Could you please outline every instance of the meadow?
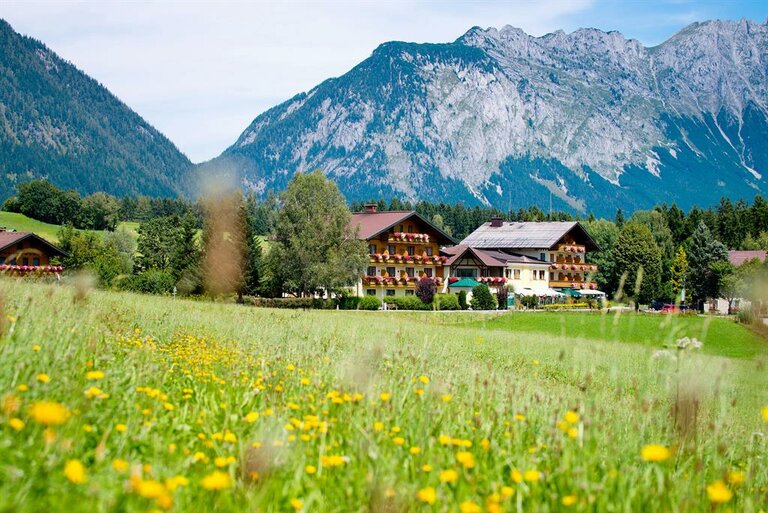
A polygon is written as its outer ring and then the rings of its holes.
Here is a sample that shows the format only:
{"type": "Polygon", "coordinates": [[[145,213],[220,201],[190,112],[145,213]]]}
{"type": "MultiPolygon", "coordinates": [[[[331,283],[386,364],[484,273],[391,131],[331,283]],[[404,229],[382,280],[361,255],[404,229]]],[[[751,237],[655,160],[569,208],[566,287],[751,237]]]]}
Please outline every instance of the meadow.
{"type": "MultiPolygon", "coordinates": [[[[32,232],[54,244],[58,243],[58,232],[61,226],[36,220],[19,213],[0,211],[0,227],[21,232],[32,232]]],[[[118,230],[126,230],[135,238],[138,236],[137,231],[140,224],[136,222],[120,222],[118,225],[118,230]]],[[[85,231],[92,231],[98,234],[103,234],[103,231],[91,230],[82,230],[85,231]]]]}
{"type": "Polygon", "coordinates": [[[768,508],[768,356],[766,343],[730,321],[695,318],[634,316],[584,318],[572,313],[512,314],[490,318],[474,314],[276,310],[1,280],[0,370],[0,511],[28,512],[131,511],[431,511],[468,513],[486,511],[762,511],[768,508]],[[677,343],[677,335],[702,339],[703,348],[663,348],[662,342],[677,343]]]}

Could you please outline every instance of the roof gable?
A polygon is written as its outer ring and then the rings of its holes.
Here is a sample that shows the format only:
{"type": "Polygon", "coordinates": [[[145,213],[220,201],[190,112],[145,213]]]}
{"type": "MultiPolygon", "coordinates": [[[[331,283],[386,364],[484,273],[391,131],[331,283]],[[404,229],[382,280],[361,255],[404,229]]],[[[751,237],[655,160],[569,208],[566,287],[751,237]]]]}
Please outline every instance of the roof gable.
{"type": "Polygon", "coordinates": [[[371,239],[388,230],[396,225],[414,217],[435,231],[443,239],[435,241],[439,244],[456,244],[454,239],[421,215],[414,211],[386,211],[382,212],[357,212],[352,214],[351,226],[355,226],[359,227],[358,237],[362,239],[371,239]]]}
{"type": "Polygon", "coordinates": [[[22,242],[27,239],[31,238],[45,246],[55,255],[62,256],[69,256],[66,252],[39,236],[30,232],[0,232],[0,251],[7,249],[9,247],[22,242]]]}

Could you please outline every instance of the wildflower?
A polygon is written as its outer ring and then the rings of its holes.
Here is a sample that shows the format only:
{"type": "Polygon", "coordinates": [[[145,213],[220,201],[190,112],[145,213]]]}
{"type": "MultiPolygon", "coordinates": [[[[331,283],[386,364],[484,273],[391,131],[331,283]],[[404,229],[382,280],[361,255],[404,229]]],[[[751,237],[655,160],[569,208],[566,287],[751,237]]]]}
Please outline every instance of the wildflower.
{"type": "Polygon", "coordinates": [[[126,431],[127,431],[127,426],[124,424],[118,424],[115,426],[115,430],[118,432],[122,433],[126,431]]]}
{"type": "Polygon", "coordinates": [[[214,460],[214,465],[219,468],[222,468],[234,462],[234,458],[232,457],[216,457],[214,460]],[[232,458],[232,460],[229,459],[232,458]]]}
{"type": "Polygon", "coordinates": [[[382,402],[386,402],[390,400],[391,399],[391,395],[390,393],[382,392],[380,395],[380,399],[382,402]]]}
{"type": "Polygon", "coordinates": [[[579,414],[577,412],[573,411],[568,411],[565,415],[565,421],[570,424],[575,424],[579,422],[580,418],[579,414]]]}
{"type": "Polygon", "coordinates": [[[305,465],[305,472],[310,475],[314,475],[317,471],[317,469],[315,466],[311,465],[307,465],[306,467],[305,465]]]}
{"type": "Polygon", "coordinates": [[[204,477],[201,481],[201,485],[207,490],[211,490],[213,491],[226,489],[231,486],[231,479],[229,474],[219,471],[214,471],[204,477]]]}
{"type": "Polygon", "coordinates": [[[329,455],[321,457],[321,463],[323,467],[331,467],[342,466],[345,462],[345,457],[338,455],[329,455]]]}
{"type": "Polygon", "coordinates": [[[382,431],[384,427],[384,425],[382,422],[378,422],[378,421],[374,423],[373,427],[374,431],[382,431]]]}
{"type": "Polygon", "coordinates": [[[491,442],[490,441],[489,439],[485,438],[483,439],[482,439],[480,444],[483,449],[487,451],[490,447],[491,442]]]}
{"type": "Polygon", "coordinates": [[[101,371],[89,371],[87,372],[86,373],[86,379],[89,380],[99,380],[104,379],[105,375],[105,373],[101,371]]]}
{"type": "Polygon", "coordinates": [[[434,469],[433,468],[432,466],[428,464],[425,464],[421,466],[421,470],[424,472],[430,472],[434,469]]]}
{"type": "Polygon", "coordinates": [[[526,419],[526,417],[524,415],[520,414],[516,414],[514,418],[518,421],[525,421],[526,419]]]}
{"type": "Polygon", "coordinates": [[[166,493],[165,486],[160,482],[153,480],[140,480],[135,485],[136,492],[142,497],[150,499],[157,499],[166,493]]]}
{"type": "Polygon", "coordinates": [[[510,474],[511,476],[512,481],[516,483],[521,483],[523,480],[523,474],[517,469],[513,469],[510,474]]]}
{"type": "Polygon", "coordinates": [[[746,476],[745,472],[741,471],[730,471],[728,474],[728,483],[734,485],[740,485],[746,480],[746,476]]]}
{"type": "Polygon", "coordinates": [[[579,432],[577,428],[573,427],[572,427],[567,430],[567,435],[571,438],[577,438],[579,432]]]}
{"type": "Polygon", "coordinates": [[[576,504],[578,498],[574,495],[566,495],[568,496],[564,496],[561,500],[562,505],[566,507],[572,506],[572,505],[576,504]]]}
{"type": "Polygon", "coordinates": [[[13,429],[17,431],[21,431],[24,428],[25,424],[21,419],[17,418],[13,418],[8,421],[9,426],[13,429]]]}
{"type": "Polygon", "coordinates": [[[765,422],[768,423],[768,406],[764,406],[762,410],[762,416],[765,422]]]}
{"type": "Polygon", "coordinates": [[[223,439],[226,442],[233,443],[237,442],[237,437],[233,433],[228,431],[224,436],[223,439]]]}
{"type": "Polygon", "coordinates": [[[163,406],[166,411],[173,411],[175,407],[174,406],[173,404],[165,402],[163,406]]]}
{"type": "Polygon", "coordinates": [[[41,401],[33,403],[30,409],[30,416],[37,422],[48,426],[53,425],[60,425],[67,421],[70,415],[69,410],[63,405],[59,403],[50,401],[41,401]]]}
{"type": "Polygon", "coordinates": [[[422,374],[419,378],[419,381],[423,384],[427,384],[431,381],[430,380],[427,376],[423,375],[422,374]]]}
{"type": "Polygon", "coordinates": [[[448,403],[452,401],[453,396],[450,394],[445,394],[441,396],[441,400],[446,403],[448,403]]]}
{"type": "Polygon", "coordinates": [[[20,392],[24,392],[28,390],[29,389],[28,385],[24,384],[20,384],[17,386],[17,390],[20,392]]]}
{"type": "Polygon", "coordinates": [[[469,469],[475,467],[475,462],[473,454],[469,452],[462,451],[457,453],[456,456],[457,461],[462,464],[465,469],[469,469]]]}
{"type": "Polygon", "coordinates": [[[42,383],[50,383],[50,376],[44,373],[41,373],[36,376],[36,380],[42,383]]]}
{"type": "Polygon", "coordinates": [[[421,488],[417,493],[417,499],[420,501],[431,505],[435,503],[436,499],[436,490],[432,487],[421,488]]]}
{"type": "Polygon", "coordinates": [[[459,504],[459,509],[461,513],[481,513],[481,507],[477,504],[471,501],[465,501],[459,504]]]}
{"type": "Polygon", "coordinates": [[[643,461],[650,462],[661,462],[671,458],[671,451],[667,447],[657,444],[650,444],[643,447],[641,451],[641,457],[643,461]]]}
{"type": "Polygon", "coordinates": [[[36,344],[32,346],[33,351],[38,352],[41,350],[41,346],[37,344],[36,344]]]}
{"type": "Polygon", "coordinates": [[[245,421],[249,423],[254,423],[259,418],[259,414],[256,412],[249,412],[244,418],[245,421]]]}
{"type": "Polygon", "coordinates": [[[455,483],[458,479],[459,476],[457,471],[453,469],[448,469],[440,472],[439,476],[439,480],[444,483],[455,483]]]}
{"type": "Polygon", "coordinates": [[[115,471],[119,472],[123,472],[127,471],[129,467],[129,463],[125,460],[119,458],[112,461],[112,467],[115,471]]]}
{"type": "Polygon", "coordinates": [[[404,445],[405,441],[406,440],[402,437],[396,437],[393,439],[393,443],[398,446],[400,446],[404,445]]]}
{"type": "Polygon", "coordinates": [[[189,479],[183,476],[176,476],[166,479],[166,488],[170,491],[175,491],[178,487],[185,486],[189,485],[189,479]]]}
{"type": "Polygon", "coordinates": [[[304,505],[303,501],[297,498],[295,498],[290,501],[291,506],[294,510],[299,511],[303,509],[304,505]]]}
{"type": "Polygon", "coordinates": [[[726,503],[730,501],[733,495],[733,493],[721,480],[717,480],[706,488],[708,497],[711,502],[716,503],[726,503]]]}
{"type": "Polygon", "coordinates": [[[89,387],[85,392],[85,396],[88,398],[92,398],[97,397],[103,394],[102,390],[96,387],[89,387]]]}
{"type": "Polygon", "coordinates": [[[504,486],[501,488],[501,492],[502,496],[506,497],[510,497],[514,495],[515,493],[515,489],[509,486],[504,486]]]}
{"type": "Polygon", "coordinates": [[[416,456],[417,454],[421,454],[421,447],[412,447],[407,451],[409,452],[413,455],[416,456]]]}
{"type": "Polygon", "coordinates": [[[523,475],[524,480],[528,482],[536,482],[540,480],[541,478],[541,474],[542,473],[537,470],[527,470],[523,475]]]}
{"type": "Polygon", "coordinates": [[[87,477],[85,468],[82,463],[78,460],[70,460],[65,463],[64,473],[69,481],[75,484],[82,484],[87,481],[87,477]]]}

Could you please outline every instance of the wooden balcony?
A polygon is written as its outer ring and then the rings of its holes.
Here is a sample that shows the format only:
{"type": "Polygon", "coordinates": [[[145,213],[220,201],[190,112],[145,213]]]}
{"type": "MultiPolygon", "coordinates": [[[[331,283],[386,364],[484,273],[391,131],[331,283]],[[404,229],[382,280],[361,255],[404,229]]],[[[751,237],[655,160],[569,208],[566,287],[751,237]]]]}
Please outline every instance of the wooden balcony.
{"type": "Polygon", "coordinates": [[[413,266],[415,265],[428,266],[432,265],[437,266],[443,266],[447,261],[447,257],[437,255],[424,257],[420,255],[407,255],[369,254],[369,262],[374,263],[385,263],[389,264],[413,266]]]}
{"type": "Polygon", "coordinates": [[[549,287],[554,288],[563,288],[586,289],[596,289],[597,287],[596,282],[578,281],[567,281],[549,280],[549,287]]]}
{"type": "MultiPolygon", "coordinates": [[[[401,278],[383,277],[378,277],[364,276],[362,282],[364,287],[405,288],[415,288],[416,285],[421,278],[419,277],[410,277],[406,279],[401,278]]],[[[442,286],[445,280],[441,277],[433,277],[433,278],[438,286],[442,286]]]]}

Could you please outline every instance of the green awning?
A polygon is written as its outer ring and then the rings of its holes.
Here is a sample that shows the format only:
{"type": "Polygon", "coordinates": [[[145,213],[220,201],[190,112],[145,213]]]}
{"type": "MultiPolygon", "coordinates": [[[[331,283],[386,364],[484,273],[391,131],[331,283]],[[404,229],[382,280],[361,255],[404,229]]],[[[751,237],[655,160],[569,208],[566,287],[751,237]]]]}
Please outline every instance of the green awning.
{"type": "Polygon", "coordinates": [[[568,296],[577,297],[581,297],[581,294],[579,290],[571,288],[564,288],[560,290],[560,292],[568,296]]]}
{"type": "Polygon", "coordinates": [[[465,277],[454,283],[449,283],[449,288],[473,288],[481,284],[475,280],[471,278],[467,278],[465,277]]]}

